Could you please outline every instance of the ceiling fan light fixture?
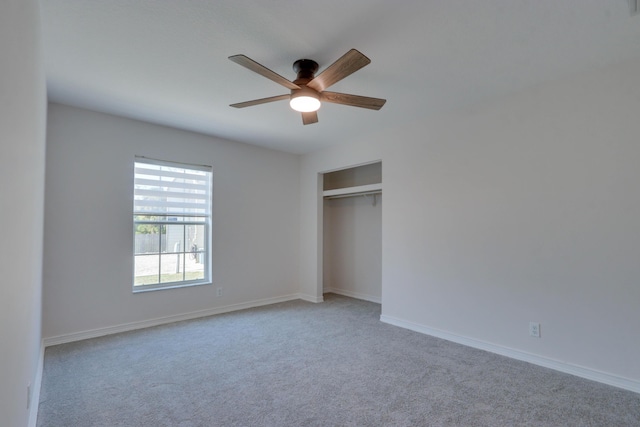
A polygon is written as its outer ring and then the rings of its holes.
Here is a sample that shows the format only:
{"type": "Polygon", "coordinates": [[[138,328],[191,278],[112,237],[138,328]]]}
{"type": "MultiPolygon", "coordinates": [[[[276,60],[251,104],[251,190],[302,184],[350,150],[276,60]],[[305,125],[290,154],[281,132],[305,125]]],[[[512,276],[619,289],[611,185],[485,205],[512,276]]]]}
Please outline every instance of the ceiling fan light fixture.
{"type": "Polygon", "coordinates": [[[317,110],[321,107],[321,103],[325,102],[375,110],[379,110],[386,103],[385,99],[374,98],[342,93],[325,91],[327,88],[357,71],[371,62],[367,57],[355,49],[351,49],[345,54],[325,69],[318,76],[314,75],[318,69],[318,63],[309,59],[299,59],[293,63],[293,69],[298,76],[294,81],[290,81],[248,57],[241,54],[229,56],[230,60],[289,89],[290,93],[233,104],[229,106],[236,108],[242,108],[289,99],[291,108],[296,111],[301,113],[303,125],[308,125],[318,122],[317,110]]]}
{"type": "Polygon", "coordinates": [[[293,110],[300,112],[312,112],[316,111],[320,108],[321,104],[318,93],[313,90],[309,88],[304,87],[296,90],[292,90],[290,105],[293,110]]]}
{"type": "Polygon", "coordinates": [[[297,96],[299,97],[291,98],[290,103],[291,108],[299,112],[313,112],[319,109],[321,104],[319,100],[316,98],[308,96],[297,96]]]}

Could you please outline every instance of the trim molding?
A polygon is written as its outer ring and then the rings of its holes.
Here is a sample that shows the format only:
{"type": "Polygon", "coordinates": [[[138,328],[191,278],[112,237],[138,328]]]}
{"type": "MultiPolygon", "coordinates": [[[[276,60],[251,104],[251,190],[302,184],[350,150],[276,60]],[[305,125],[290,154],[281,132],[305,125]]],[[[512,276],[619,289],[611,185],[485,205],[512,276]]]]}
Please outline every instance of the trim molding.
{"type": "Polygon", "coordinates": [[[593,369],[514,349],[471,338],[458,335],[401,319],[391,316],[381,315],[380,319],[382,322],[453,342],[537,365],[616,387],[638,393],[640,393],[640,381],[633,380],[593,369]]]}
{"type": "Polygon", "coordinates": [[[322,295],[318,297],[319,296],[314,296],[307,294],[299,294],[299,299],[314,303],[320,303],[324,302],[324,299],[322,295]]]}
{"type": "Polygon", "coordinates": [[[372,296],[370,295],[357,292],[352,292],[352,291],[335,288],[325,288],[324,291],[326,293],[332,293],[349,297],[364,300],[375,303],[381,304],[381,297],[372,296]]]}
{"type": "Polygon", "coordinates": [[[49,337],[43,339],[43,356],[45,347],[77,341],[124,332],[156,326],[181,321],[188,320],[256,307],[299,299],[305,299],[303,295],[295,294],[285,295],[285,296],[262,299],[220,307],[181,314],[134,322],[101,328],[49,337]]]}
{"type": "Polygon", "coordinates": [[[36,427],[37,423],[37,419],[40,400],[40,395],[44,363],[44,357],[45,347],[44,340],[41,340],[39,356],[37,364],[36,373],[31,389],[28,423],[28,427],[36,427]]]}

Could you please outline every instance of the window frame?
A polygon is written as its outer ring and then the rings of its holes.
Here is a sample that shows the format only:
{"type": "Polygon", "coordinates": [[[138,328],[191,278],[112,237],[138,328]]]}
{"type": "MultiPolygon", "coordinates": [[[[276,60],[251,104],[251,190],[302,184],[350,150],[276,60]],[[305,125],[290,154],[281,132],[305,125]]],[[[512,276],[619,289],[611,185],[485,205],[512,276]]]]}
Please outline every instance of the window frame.
{"type": "MultiPolygon", "coordinates": [[[[179,288],[212,284],[212,222],[213,200],[213,171],[211,166],[190,164],[171,161],[153,159],[141,156],[135,156],[133,168],[133,205],[132,214],[133,260],[132,289],[133,293],[179,288]],[[205,202],[199,210],[204,209],[204,213],[200,212],[176,212],[168,212],[161,213],[157,211],[146,212],[136,208],[136,204],[145,199],[142,193],[149,192],[175,194],[161,189],[163,186],[140,188],[147,186],[137,184],[136,180],[145,174],[139,173],[138,169],[147,167],[152,166],[149,170],[154,171],[159,178],[158,182],[176,182],[162,180],[163,176],[161,169],[154,169],[153,166],[163,168],[173,168],[190,172],[204,172],[204,179],[206,190],[204,194],[198,192],[197,199],[206,198],[205,202]],[[159,232],[146,234],[158,235],[157,250],[149,252],[140,252],[137,246],[136,237],[139,225],[147,225],[159,228],[159,232]],[[150,277],[154,275],[144,276],[137,276],[137,262],[139,257],[157,257],[157,279],[148,284],[136,284],[136,280],[142,277],[150,277]],[[172,280],[163,282],[163,277],[175,275],[162,270],[163,257],[176,256],[178,261],[170,264],[178,269],[175,274],[182,273],[182,280],[172,280]],[[186,269],[187,257],[199,264],[204,264],[202,271],[203,278],[188,279],[186,269]],[[182,226],[182,237],[178,239],[179,249],[169,250],[169,229],[178,226],[182,226]],[[199,248],[195,243],[195,238],[189,238],[193,243],[188,246],[187,231],[191,226],[196,237],[199,229],[203,230],[202,241],[204,248],[199,248]],[[139,218],[147,216],[152,218],[139,218]]],[[[182,186],[186,188],[190,186],[182,180],[182,186]]],[[[189,200],[186,196],[177,198],[189,200]]],[[[164,204],[170,203],[165,199],[164,204]]],[[[164,203],[160,200],[159,205],[164,203]]]]}

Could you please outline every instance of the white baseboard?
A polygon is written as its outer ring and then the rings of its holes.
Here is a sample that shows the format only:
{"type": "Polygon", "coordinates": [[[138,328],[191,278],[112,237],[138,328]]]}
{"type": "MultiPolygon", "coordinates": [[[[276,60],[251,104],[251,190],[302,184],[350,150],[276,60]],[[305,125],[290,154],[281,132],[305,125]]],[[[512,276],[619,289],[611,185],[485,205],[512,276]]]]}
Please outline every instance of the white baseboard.
{"type": "Polygon", "coordinates": [[[29,411],[28,422],[28,427],[36,427],[40,396],[44,363],[44,355],[45,347],[44,340],[41,340],[38,364],[34,381],[31,387],[31,391],[29,411]]]}
{"type": "Polygon", "coordinates": [[[321,296],[319,296],[319,297],[307,294],[299,294],[299,299],[314,303],[322,303],[324,300],[325,299],[321,296]]]}
{"type": "Polygon", "coordinates": [[[415,323],[390,316],[381,315],[380,319],[382,322],[446,340],[460,344],[494,353],[573,375],[598,382],[628,390],[633,392],[640,393],[640,381],[633,380],[593,369],[568,363],[510,348],[454,334],[415,323]]]}
{"type": "Polygon", "coordinates": [[[324,291],[326,293],[332,293],[345,296],[372,302],[379,304],[381,304],[381,297],[372,296],[370,295],[337,288],[325,288],[324,291]]]}
{"type": "Polygon", "coordinates": [[[243,303],[235,304],[209,309],[196,311],[182,314],[123,324],[107,327],[44,338],[43,342],[45,347],[72,342],[140,329],[181,321],[188,320],[235,311],[299,299],[307,299],[302,295],[294,294],[278,297],[256,300],[243,303]]]}

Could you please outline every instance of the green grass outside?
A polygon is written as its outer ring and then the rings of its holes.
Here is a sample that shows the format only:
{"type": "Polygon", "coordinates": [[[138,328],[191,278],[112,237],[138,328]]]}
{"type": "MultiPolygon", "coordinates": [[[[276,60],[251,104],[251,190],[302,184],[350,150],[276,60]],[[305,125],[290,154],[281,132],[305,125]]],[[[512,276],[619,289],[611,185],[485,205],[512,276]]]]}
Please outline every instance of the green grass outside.
{"type": "MultiPolygon", "coordinates": [[[[179,282],[184,280],[187,281],[191,280],[204,279],[204,272],[200,271],[193,272],[186,272],[184,279],[183,278],[183,273],[169,274],[162,274],[162,283],[179,282]]],[[[150,275],[146,276],[139,276],[135,277],[134,286],[158,284],[158,275],[150,275]]]]}

